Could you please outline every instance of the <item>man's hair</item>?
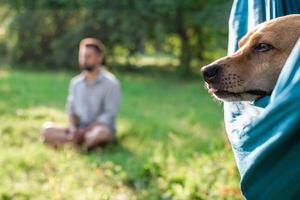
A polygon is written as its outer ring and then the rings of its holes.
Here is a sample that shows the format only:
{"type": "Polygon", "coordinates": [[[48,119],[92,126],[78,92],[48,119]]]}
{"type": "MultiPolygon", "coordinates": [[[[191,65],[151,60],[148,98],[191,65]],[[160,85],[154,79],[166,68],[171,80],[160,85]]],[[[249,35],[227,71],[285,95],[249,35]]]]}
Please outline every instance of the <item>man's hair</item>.
{"type": "Polygon", "coordinates": [[[104,51],[105,47],[103,43],[99,40],[94,38],[86,38],[80,41],[79,49],[84,48],[82,47],[87,47],[92,48],[98,53],[103,55],[103,59],[102,64],[106,65],[105,64],[105,56],[104,51]]]}

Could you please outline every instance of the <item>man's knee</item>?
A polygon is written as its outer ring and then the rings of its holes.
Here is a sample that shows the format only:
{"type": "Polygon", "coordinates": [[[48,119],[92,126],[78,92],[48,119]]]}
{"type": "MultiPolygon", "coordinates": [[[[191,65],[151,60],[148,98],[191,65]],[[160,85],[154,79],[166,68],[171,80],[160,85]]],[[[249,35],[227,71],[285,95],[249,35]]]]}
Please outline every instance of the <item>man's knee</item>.
{"type": "Polygon", "coordinates": [[[43,141],[44,141],[48,140],[46,139],[49,138],[51,134],[50,133],[52,128],[52,124],[51,122],[48,122],[44,123],[42,127],[40,133],[41,138],[42,136],[43,141]]]}
{"type": "Polygon", "coordinates": [[[52,145],[57,145],[62,144],[68,141],[68,139],[66,133],[66,129],[62,127],[56,125],[50,122],[46,122],[42,127],[41,131],[41,135],[42,139],[45,143],[54,144],[52,145]]]}

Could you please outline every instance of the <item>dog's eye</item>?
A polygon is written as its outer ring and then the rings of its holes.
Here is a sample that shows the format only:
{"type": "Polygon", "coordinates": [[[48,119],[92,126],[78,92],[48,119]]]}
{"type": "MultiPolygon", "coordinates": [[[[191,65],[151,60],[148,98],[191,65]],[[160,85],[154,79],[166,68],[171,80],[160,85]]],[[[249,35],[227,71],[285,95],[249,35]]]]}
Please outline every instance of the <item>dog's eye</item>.
{"type": "Polygon", "coordinates": [[[265,43],[261,43],[257,44],[254,48],[254,51],[257,52],[265,52],[271,50],[273,48],[272,45],[265,43]]]}

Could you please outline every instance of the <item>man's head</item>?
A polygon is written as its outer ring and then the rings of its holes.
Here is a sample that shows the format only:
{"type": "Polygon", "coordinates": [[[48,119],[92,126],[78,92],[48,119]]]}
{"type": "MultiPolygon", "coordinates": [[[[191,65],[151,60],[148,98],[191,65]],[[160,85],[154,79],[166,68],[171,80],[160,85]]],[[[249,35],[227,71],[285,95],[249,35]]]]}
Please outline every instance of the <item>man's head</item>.
{"type": "Polygon", "coordinates": [[[92,71],[101,65],[104,64],[105,60],[104,55],[104,46],[101,41],[98,40],[94,38],[85,38],[80,42],[79,51],[79,65],[82,70],[92,71]]]}
{"type": "Polygon", "coordinates": [[[271,94],[282,68],[295,44],[300,36],[300,14],[296,15],[291,15],[279,18],[263,23],[256,27],[241,39],[239,43],[239,50],[234,54],[217,60],[211,64],[203,68],[202,71],[208,89],[216,98],[225,101],[253,101],[263,96],[271,94]]]}

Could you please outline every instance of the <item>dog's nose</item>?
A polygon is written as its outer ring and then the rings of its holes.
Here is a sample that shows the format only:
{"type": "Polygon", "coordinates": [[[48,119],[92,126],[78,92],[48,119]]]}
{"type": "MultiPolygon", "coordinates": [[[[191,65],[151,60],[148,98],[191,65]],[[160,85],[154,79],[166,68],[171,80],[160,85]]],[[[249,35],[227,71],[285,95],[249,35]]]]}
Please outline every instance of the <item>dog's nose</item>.
{"type": "Polygon", "coordinates": [[[218,75],[219,72],[221,67],[219,66],[221,65],[214,64],[213,65],[209,65],[202,68],[201,71],[205,81],[208,83],[212,83],[213,82],[217,79],[218,75]]]}

